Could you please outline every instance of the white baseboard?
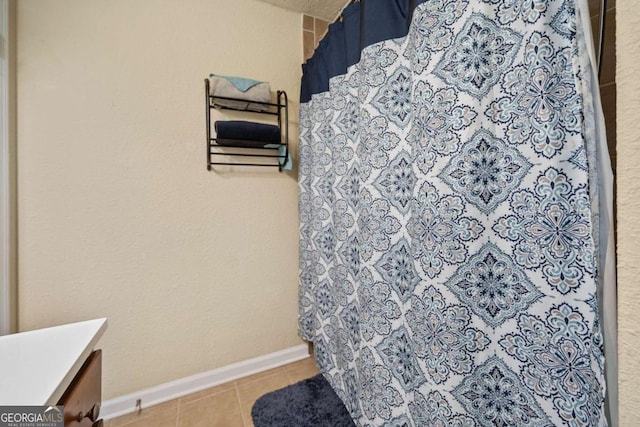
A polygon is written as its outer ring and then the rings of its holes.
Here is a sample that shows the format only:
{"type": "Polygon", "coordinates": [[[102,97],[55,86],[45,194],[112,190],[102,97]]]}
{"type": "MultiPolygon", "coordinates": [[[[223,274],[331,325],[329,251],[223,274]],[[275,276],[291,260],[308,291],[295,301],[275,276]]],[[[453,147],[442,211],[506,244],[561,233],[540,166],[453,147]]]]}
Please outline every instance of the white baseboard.
{"type": "Polygon", "coordinates": [[[136,400],[141,399],[143,409],[152,406],[180,397],[241,378],[301,360],[309,357],[307,344],[300,345],[240,362],[159,385],[123,396],[104,401],[101,406],[101,417],[106,420],[115,418],[136,411],[136,400]]]}

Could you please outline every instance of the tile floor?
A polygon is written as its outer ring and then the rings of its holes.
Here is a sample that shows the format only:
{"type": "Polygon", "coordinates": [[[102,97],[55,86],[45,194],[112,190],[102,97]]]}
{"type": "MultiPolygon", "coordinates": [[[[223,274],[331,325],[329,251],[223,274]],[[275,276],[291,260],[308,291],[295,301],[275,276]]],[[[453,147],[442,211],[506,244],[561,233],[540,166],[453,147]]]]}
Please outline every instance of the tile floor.
{"type": "Polygon", "coordinates": [[[307,359],[227,383],[148,408],[143,408],[140,415],[130,414],[105,422],[105,427],[242,427],[253,427],[251,416],[251,409],[256,399],[269,392],[313,376],[319,373],[313,358],[307,359]]]}

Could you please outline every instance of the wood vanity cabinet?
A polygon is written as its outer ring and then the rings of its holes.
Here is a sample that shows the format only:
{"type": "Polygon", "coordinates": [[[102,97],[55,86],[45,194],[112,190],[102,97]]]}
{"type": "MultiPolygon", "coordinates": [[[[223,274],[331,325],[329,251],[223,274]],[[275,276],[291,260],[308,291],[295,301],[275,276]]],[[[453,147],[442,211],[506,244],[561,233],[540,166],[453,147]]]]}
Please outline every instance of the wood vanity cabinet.
{"type": "Polygon", "coordinates": [[[88,357],[64,393],[58,404],[64,405],[64,421],[65,427],[101,427],[104,422],[100,419],[102,362],[102,354],[101,350],[95,350],[88,357]]]}
{"type": "Polygon", "coordinates": [[[102,427],[102,421],[99,417],[101,400],[102,351],[95,349],[98,341],[107,328],[107,318],[101,318],[0,336],[0,406],[43,406],[64,405],[64,424],[68,427],[102,427]]]}

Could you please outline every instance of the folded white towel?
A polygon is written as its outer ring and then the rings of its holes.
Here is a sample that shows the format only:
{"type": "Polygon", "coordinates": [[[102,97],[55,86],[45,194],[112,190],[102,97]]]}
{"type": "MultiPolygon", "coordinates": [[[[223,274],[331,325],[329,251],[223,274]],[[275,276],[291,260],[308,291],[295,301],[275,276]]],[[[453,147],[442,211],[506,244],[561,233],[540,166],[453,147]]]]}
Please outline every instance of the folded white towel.
{"type": "Polygon", "coordinates": [[[271,103],[271,95],[270,84],[267,82],[252,81],[235,77],[226,76],[222,76],[211,74],[210,79],[211,95],[223,97],[235,98],[235,100],[214,99],[214,104],[227,107],[259,111],[263,111],[269,108],[266,106],[253,103],[256,102],[271,103]],[[252,84],[245,84],[250,81],[252,84]],[[244,102],[246,101],[254,101],[252,102],[244,102]]]}

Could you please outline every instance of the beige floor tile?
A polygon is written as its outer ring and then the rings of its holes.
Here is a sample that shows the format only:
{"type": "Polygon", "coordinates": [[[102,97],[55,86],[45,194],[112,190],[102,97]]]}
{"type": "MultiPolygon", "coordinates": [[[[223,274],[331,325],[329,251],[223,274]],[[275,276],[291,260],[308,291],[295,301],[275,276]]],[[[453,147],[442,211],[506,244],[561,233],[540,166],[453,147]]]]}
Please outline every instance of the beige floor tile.
{"type": "Polygon", "coordinates": [[[280,389],[289,385],[289,380],[287,376],[284,372],[278,373],[267,377],[237,385],[237,390],[245,426],[251,422],[251,410],[256,400],[260,397],[269,392],[280,389]]]}
{"type": "Polygon", "coordinates": [[[235,390],[235,386],[233,381],[228,383],[223,384],[210,388],[197,392],[179,398],[179,405],[183,405],[205,397],[220,393],[224,391],[231,390],[235,390]]]}
{"type": "Polygon", "coordinates": [[[249,419],[245,419],[245,422],[244,427],[254,427],[254,425],[251,417],[249,415],[249,419]]]}
{"type": "Polygon", "coordinates": [[[291,384],[295,383],[314,376],[320,373],[317,367],[313,358],[308,358],[292,364],[288,365],[284,367],[285,372],[291,384]]]}
{"type": "Polygon", "coordinates": [[[313,357],[311,357],[294,363],[262,372],[228,383],[207,389],[152,407],[144,408],[141,414],[129,414],[105,422],[105,427],[169,427],[180,426],[178,427],[221,426],[227,427],[240,426],[252,427],[251,409],[258,398],[267,393],[313,376],[319,373],[313,357]]]}
{"type": "MultiPolygon", "coordinates": [[[[143,403],[143,409],[140,414],[134,413],[128,414],[105,422],[105,425],[109,427],[133,427],[151,425],[149,420],[156,422],[164,422],[160,420],[166,419],[169,420],[173,419],[173,423],[168,425],[175,426],[178,406],[178,401],[176,399],[157,405],[151,407],[145,408],[143,403]]],[[[159,424],[163,426],[166,424],[159,424]]]]}
{"type": "Polygon", "coordinates": [[[235,385],[238,386],[242,384],[250,382],[277,374],[284,374],[284,367],[278,367],[272,369],[254,374],[234,381],[235,385]]]}
{"type": "Polygon", "coordinates": [[[238,397],[241,404],[248,403],[253,404],[256,399],[267,393],[284,387],[289,385],[288,379],[284,372],[276,374],[253,381],[240,384],[237,385],[238,397]]]}
{"type": "Polygon", "coordinates": [[[241,405],[242,416],[244,421],[244,427],[253,427],[253,423],[252,419],[251,412],[253,405],[253,403],[249,404],[250,403],[246,403],[241,405]]]}
{"type": "Polygon", "coordinates": [[[136,420],[129,423],[123,425],[122,427],[176,427],[177,423],[177,411],[172,413],[156,413],[153,415],[142,417],[136,420]]]}
{"type": "Polygon", "coordinates": [[[237,394],[235,388],[204,397],[179,406],[178,417],[178,427],[240,427],[244,426],[237,394]]]}

